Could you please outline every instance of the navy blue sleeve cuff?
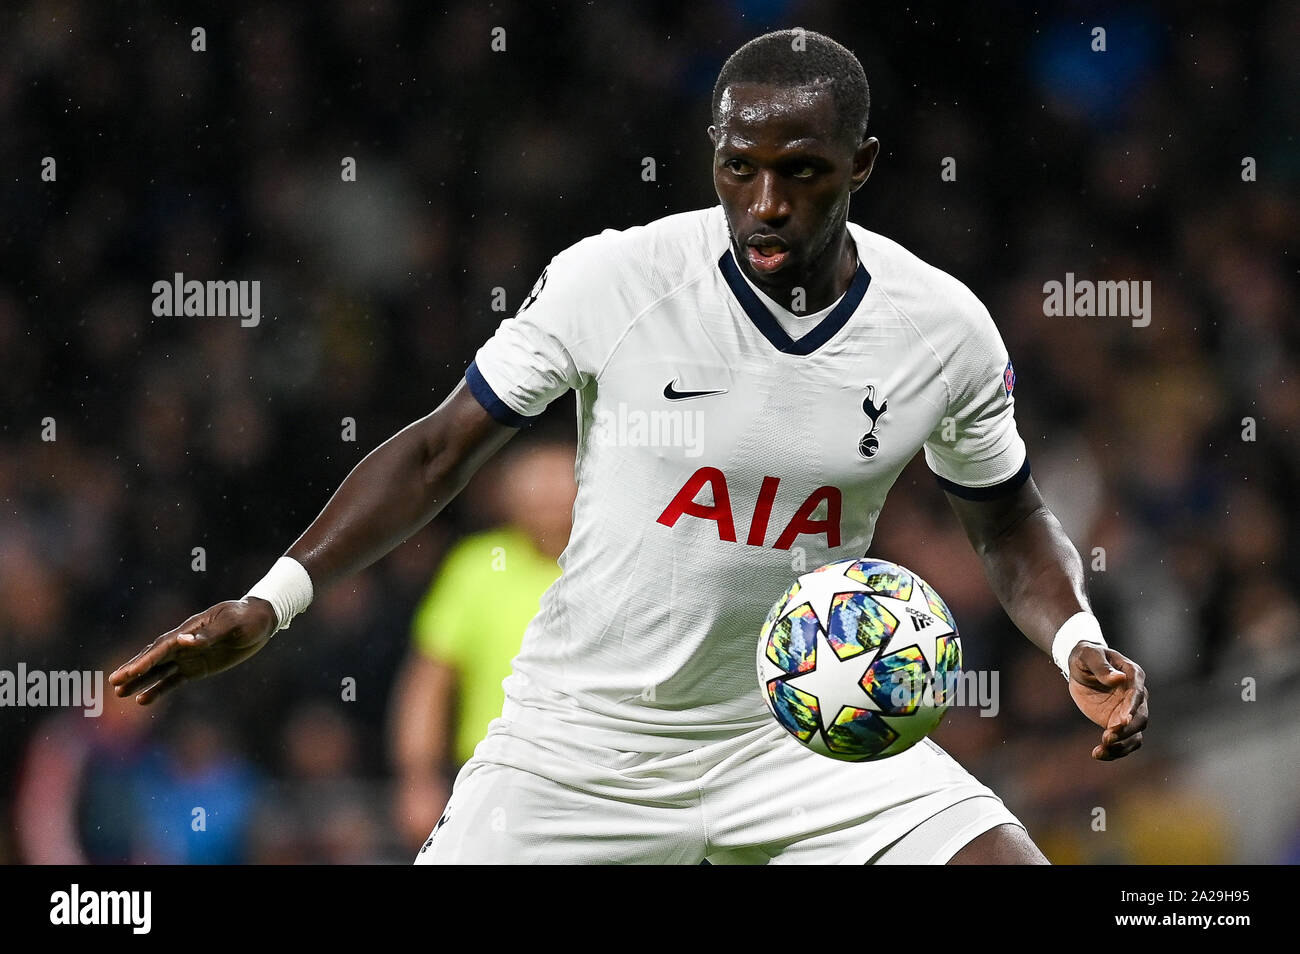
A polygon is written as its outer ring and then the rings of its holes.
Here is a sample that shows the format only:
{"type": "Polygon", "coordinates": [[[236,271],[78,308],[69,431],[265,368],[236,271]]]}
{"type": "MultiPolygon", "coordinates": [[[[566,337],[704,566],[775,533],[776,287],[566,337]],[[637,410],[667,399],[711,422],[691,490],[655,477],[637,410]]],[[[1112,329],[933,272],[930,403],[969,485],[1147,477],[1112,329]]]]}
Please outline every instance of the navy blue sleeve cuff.
{"type": "Polygon", "coordinates": [[[955,483],[935,473],[936,479],[943,490],[955,496],[971,501],[986,501],[995,499],[1013,492],[1023,485],[1030,477],[1030,465],[1027,457],[1015,475],[999,483],[986,487],[973,488],[955,483]]]}
{"type": "Polygon", "coordinates": [[[525,427],[531,423],[531,418],[516,412],[504,403],[493,390],[477,367],[476,362],[471,362],[465,373],[465,379],[471,393],[494,420],[503,425],[518,428],[525,427]]]}

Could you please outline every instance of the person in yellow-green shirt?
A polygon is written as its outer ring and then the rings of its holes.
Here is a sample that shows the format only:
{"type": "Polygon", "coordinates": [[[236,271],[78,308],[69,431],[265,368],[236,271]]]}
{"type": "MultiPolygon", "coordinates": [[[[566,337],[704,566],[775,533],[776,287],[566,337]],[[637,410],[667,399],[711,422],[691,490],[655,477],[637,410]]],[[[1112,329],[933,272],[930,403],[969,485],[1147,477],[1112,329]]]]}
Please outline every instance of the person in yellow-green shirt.
{"type": "Polygon", "coordinates": [[[456,769],[471,756],[491,720],[500,714],[504,698],[502,684],[519,649],[524,630],[538,610],[542,593],[561,575],[557,559],[568,541],[576,486],[574,482],[574,447],[567,442],[530,444],[507,460],[501,477],[490,485],[507,520],[503,526],[467,537],[451,548],[415,615],[412,628],[413,646],[397,682],[390,724],[390,752],[397,779],[395,815],[402,836],[416,846],[425,839],[443,810],[456,769]]]}

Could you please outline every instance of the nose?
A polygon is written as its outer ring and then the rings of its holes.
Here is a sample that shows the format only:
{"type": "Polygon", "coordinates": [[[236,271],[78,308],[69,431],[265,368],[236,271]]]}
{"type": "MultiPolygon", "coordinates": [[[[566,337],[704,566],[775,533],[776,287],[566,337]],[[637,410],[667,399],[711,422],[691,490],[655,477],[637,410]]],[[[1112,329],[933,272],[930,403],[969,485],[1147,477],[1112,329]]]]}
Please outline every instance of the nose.
{"type": "Polygon", "coordinates": [[[750,214],[759,221],[778,227],[790,217],[789,203],[781,188],[778,176],[771,170],[760,170],[754,178],[750,214]]]}

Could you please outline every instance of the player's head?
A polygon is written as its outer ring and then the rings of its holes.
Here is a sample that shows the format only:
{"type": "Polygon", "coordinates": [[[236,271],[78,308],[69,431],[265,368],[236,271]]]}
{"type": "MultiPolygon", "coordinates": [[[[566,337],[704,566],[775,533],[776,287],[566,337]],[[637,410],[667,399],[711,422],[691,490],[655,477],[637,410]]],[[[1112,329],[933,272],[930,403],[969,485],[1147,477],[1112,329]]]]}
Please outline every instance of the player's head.
{"type": "Polygon", "coordinates": [[[855,149],[865,138],[870,100],[868,82],[860,62],[850,50],[823,34],[801,29],[792,29],[768,33],[747,42],[734,52],[723,65],[713,90],[712,115],[714,125],[720,123],[722,101],[728,87],[737,84],[757,84],[789,89],[805,87],[826,91],[834,103],[836,130],[845,145],[855,149]]]}
{"type": "Polygon", "coordinates": [[[870,93],[862,66],[852,52],[830,38],[814,32],[796,29],[765,34],[743,45],[725,62],[714,88],[709,136],[714,145],[714,184],[727,215],[740,263],[755,281],[777,289],[801,284],[811,269],[816,269],[830,248],[836,248],[847,217],[850,194],[865,182],[879,147],[876,140],[865,136],[870,93]],[[748,251],[765,246],[769,255],[748,251]]]}

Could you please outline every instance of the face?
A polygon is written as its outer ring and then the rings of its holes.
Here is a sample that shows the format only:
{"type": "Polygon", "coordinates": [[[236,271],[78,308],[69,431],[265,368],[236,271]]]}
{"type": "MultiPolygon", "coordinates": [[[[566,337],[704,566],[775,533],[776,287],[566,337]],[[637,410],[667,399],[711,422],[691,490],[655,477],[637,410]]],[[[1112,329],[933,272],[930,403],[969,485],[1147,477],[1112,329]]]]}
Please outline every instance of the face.
{"type": "Polygon", "coordinates": [[[720,100],[717,124],[708,128],[714,147],[714,184],[729,224],[736,258],[750,279],[769,292],[788,293],[795,287],[813,288],[835,279],[851,194],[868,178],[879,146],[875,138],[852,144],[837,125],[834,98],[829,89],[814,87],[783,87],[740,82],[726,87],[720,100]]]}
{"type": "Polygon", "coordinates": [[[566,445],[541,444],[528,450],[512,460],[502,482],[511,522],[525,531],[540,551],[549,556],[558,556],[567,543],[576,493],[574,477],[574,448],[566,445]]]}

